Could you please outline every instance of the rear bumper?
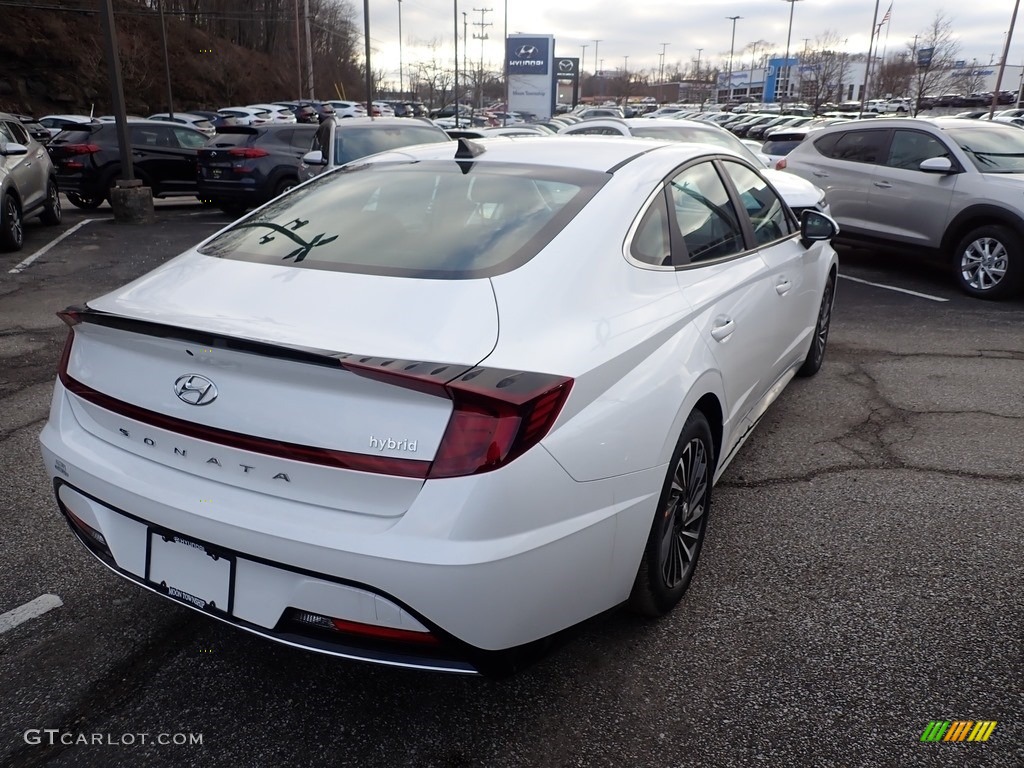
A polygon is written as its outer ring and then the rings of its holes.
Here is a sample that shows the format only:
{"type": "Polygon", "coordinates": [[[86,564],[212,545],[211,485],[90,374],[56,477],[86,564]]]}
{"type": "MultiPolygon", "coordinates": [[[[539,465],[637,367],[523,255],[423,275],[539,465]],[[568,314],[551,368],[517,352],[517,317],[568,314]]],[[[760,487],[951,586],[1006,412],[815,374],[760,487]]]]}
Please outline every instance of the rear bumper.
{"type": "Polygon", "coordinates": [[[214,482],[127,452],[89,434],[74,418],[64,389],[58,382],[49,420],[41,435],[42,455],[62,508],[101,534],[111,555],[106,560],[74,526],[79,538],[116,573],[172,600],[167,590],[149,580],[151,534],[178,534],[231,557],[235,563],[228,610],[191,607],[240,628],[280,642],[338,656],[391,665],[458,672],[486,671],[495,653],[525,647],[617,605],[628,597],[664,472],[662,468],[583,484],[572,480],[540,445],[501,470],[471,477],[428,481],[402,518],[383,518],[316,507],[214,482]],[[288,620],[294,611],[306,611],[341,620],[431,633],[441,642],[428,650],[403,644],[350,642],[350,638],[298,632],[288,620]],[[551,520],[548,525],[523,526],[523,520],[551,520]]]}
{"type": "Polygon", "coordinates": [[[254,203],[267,201],[273,197],[271,189],[265,181],[253,179],[223,180],[210,180],[199,178],[197,185],[197,198],[221,201],[242,201],[254,204],[254,203]]]}

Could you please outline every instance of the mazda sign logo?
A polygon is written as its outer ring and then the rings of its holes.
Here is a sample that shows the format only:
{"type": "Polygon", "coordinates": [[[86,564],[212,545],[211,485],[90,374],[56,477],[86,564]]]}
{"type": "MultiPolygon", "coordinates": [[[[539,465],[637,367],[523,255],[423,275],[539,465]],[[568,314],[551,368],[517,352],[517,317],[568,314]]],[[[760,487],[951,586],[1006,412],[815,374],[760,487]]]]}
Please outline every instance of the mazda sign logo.
{"type": "Polygon", "coordinates": [[[573,61],[568,59],[560,60],[558,65],[560,70],[564,72],[570,72],[573,68],[573,61]]]}
{"type": "Polygon", "coordinates": [[[531,45],[522,45],[515,51],[515,55],[519,58],[532,58],[537,55],[538,52],[536,47],[531,45]]]}
{"type": "Polygon", "coordinates": [[[207,378],[198,374],[186,374],[177,378],[174,384],[174,390],[176,395],[181,401],[191,405],[201,406],[210,404],[218,397],[218,391],[215,384],[207,378]]]}

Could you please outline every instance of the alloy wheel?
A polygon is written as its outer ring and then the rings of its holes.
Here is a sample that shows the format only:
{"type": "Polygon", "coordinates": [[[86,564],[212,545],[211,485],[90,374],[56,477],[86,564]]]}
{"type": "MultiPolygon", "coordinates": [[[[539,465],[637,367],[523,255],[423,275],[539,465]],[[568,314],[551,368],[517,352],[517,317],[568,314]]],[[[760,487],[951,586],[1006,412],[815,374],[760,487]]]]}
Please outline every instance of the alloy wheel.
{"type": "Polygon", "coordinates": [[[834,278],[829,278],[819,311],[816,333],[814,342],[815,346],[815,359],[820,360],[824,355],[828,338],[830,323],[830,318],[833,304],[834,284],[834,278]]]}
{"type": "Polygon", "coordinates": [[[669,495],[662,513],[662,529],[660,547],[660,568],[665,587],[670,589],[683,582],[695,566],[700,544],[701,533],[706,520],[704,513],[710,480],[710,469],[708,452],[702,439],[693,438],[684,447],[674,471],[669,495]]]}
{"type": "Polygon", "coordinates": [[[9,238],[12,244],[20,248],[23,241],[23,230],[20,211],[16,202],[12,196],[8,195],[5,204],[6,208],[4,217],[7,223],[9,238]]]}
{"type": "Polygon", "coordinates": [[[987,291],[996,287],[1006,275],[1009,259],[1008,251],[1002,242],[992,237],[981,237],[970,243],[961,255],[961,273],[965,284],[978,291],[987,291]]]}

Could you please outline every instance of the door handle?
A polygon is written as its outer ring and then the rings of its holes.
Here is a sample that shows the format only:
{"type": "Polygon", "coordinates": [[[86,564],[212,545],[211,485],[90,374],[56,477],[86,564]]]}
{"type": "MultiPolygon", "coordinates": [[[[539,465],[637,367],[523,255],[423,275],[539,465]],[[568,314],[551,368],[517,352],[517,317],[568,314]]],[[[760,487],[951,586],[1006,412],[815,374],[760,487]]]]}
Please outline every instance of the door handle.
{"type": "Polygon", "coordinates": [[[789,292],[792,287],[792,282],[785,279],[781,279],[775,284],[775,289],[780,296],[785,294],[789,292]]]}
{"type": "Polygon", "coordinates": [[[830,175],[828,173],[820,171],[812,171],[812,175],[819,178],[826,178],[830,175]]]}
{"type": "Polygon", "coordinates": [[[711,336],[717,341],[721,342],[728,338],[735,330],[735,323],[731,318],[723,317],[716,319],[711,331],[711,336]]]}
{"type": "Polygon", "coordinates": [[[874,186],[881,188],[888,189],[892,187],[892,183],[885,181],[877,181],[873,182],[874,186]]]}

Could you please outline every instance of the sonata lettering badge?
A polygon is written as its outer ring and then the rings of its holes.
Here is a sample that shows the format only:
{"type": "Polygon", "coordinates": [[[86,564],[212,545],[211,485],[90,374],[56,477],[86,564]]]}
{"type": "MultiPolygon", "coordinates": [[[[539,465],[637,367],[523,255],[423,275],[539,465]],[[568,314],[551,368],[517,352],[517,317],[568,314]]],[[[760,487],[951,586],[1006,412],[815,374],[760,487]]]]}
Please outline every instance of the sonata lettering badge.
{"type": "Polygon", "coordinates": [[[543,75],[548,74],[549,50],[549,38],[533,38],[517,37],[508,39],[508,67],[510,74],[537,75],[543,75]]]}

